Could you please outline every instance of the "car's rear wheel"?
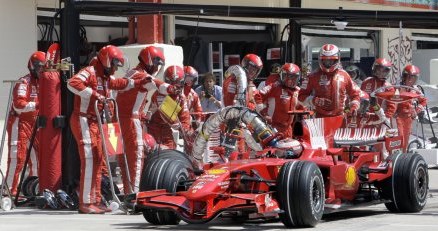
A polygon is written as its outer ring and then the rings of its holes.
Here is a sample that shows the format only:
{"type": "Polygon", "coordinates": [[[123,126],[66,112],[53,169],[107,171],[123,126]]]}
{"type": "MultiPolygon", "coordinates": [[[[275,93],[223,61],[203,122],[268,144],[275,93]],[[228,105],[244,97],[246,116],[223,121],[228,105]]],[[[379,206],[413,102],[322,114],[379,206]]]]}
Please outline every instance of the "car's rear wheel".
{"type": "Polygon", "coordinates": [[[323,177],[319,168],[315,163],[304,161],[292,161],[284,164],[280,170],[277,180],[277,197],[280,207],[284,212],[280,214],[280,219],[286,227],[314,227],[321,220],[324,210],[325,194],[323,177]]]}
{"type": "MultiPolygon", "coordinates": [[[[173,193],[182,190],[180,183],[189,179],[191,175],[189,171],[193,171],[191,164],[188,160],[180,156],[176,150],[168,150],[168,155],[157,158],[150,159],[143,170],[142,181],[140,187],[140,191],[143,191],[159,189],[166,189],[167,192],[173,193]]],[[[174,211],[160,211],[153,209],[147,209],[143,211],[144,218],[150,223],[156,225],[174,225],[179,223],[180,219],[174,211]]]]}
{"type": "Polygon", "coordinates": [[[393,173],[391,177],[384,182],[382,190],[384,198],[391,200],[391,202],[385,203],[385,205],[389,211],[406,213],[417,212],[421,211],[424,207],[426,203],[429,186],[428,185],[429,180],[427,164],[421,155],[414,153],[408,153],[404,154],[399,154],[393,157],[392,156],[393,168],[393,173]]]}

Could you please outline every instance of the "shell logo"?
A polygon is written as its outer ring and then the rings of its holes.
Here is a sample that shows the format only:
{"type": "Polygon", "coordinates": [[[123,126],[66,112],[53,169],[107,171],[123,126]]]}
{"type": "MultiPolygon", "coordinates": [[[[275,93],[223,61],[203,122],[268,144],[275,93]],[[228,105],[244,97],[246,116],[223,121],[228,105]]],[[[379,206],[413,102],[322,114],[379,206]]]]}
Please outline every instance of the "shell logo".
{"type": "Polygon", "coordinates": [[[354,167],[350,166],[351,167],[348,167],[345,174],[346,184],[349,186],[353,186],[355,184],[357,176],[356,177],[356,172],[354,167]]]}
{"type": "Polygon", "coordinates": [[[211,169],[210,171],[209,169],[207,173],[211,175],[220,175],[225,173],[228,171],[225,169],[211,169]]]}

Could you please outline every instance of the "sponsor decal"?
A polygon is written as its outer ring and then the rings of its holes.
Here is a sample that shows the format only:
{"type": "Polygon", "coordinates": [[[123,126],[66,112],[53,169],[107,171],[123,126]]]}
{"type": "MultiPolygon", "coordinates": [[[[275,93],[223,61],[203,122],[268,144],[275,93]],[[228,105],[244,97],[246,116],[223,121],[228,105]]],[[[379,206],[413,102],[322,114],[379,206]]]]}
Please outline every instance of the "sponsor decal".
{"type": "Polygon", "coordinates": [[[37,97],[38,93],[37,88],[36,90],[36,86],[32,86],[32,88],[31,92],[30,97],[37,97]]]}
{"type": "Polygon", "coordinates": [[[212,170],[208,170],[207,173],[207,174],[212,175],[221,175],[227,172],[227,170],[225,169],[210,169],[212,170]]]}
{"type": "Polygon", "coordinates": [[[403,141],[400,140],[395,140],[397,141],[392,141],[391,140],[390,145],[391,149],[393,147],[401,146],[401,142],[403,141]]]}
{"type": "Polygon", "coordinates": [[[192,192],[194,190],[198,190],[203,188],[205,184],[205,182],[201,182],[203,181],[199,182],[195,185],[192,187],[192,192]]]}
{"type": "Polygon", "coordinates": [[[26,84],[20,84],[17,91],[18,96],[25,96],[27,92],[26,88],[26,84]]]}
{"type": "Polygon", "coordinates": [[[321,75],[319,82],[319,85],[324,86],[328,85],[329,83],[326,75],[321,75]]]}
{"type": "Polygon", "coordinates": [[[345,175],[346,183],[348,186],[352,186],[354,185],[356,181],[356,176],[357,178],[355,168],[352,166],[351,166],[347,168],[345,175]]]}
{"type": "Polygon", "coordinates": [[[223,191],[225,189],[228,188],[229,184],[229,181],[225,181],[223,182],[219,182],[218,185],[223,191]]]}

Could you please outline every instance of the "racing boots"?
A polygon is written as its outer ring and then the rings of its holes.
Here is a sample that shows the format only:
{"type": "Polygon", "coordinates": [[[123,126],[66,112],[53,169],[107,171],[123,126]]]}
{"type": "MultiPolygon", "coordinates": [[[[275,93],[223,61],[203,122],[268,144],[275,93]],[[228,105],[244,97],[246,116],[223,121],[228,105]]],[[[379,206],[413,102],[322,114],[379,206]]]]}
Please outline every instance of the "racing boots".
{"type": "Polygon", "coordinates": [[[79,207],[79,208],[78,212],[82,214],[104,214],[105,212],[106,211],[102,210],[93,204],[81,204],[79,207]]]}
{"type": "Polygon", "coordinates": [[[112,212],[112,210],[103,203],[101,203],[103,202],[94,204],[95,206],[95,207],[99,208],[99,209],[104,211],[105,212],[112,212]]]}

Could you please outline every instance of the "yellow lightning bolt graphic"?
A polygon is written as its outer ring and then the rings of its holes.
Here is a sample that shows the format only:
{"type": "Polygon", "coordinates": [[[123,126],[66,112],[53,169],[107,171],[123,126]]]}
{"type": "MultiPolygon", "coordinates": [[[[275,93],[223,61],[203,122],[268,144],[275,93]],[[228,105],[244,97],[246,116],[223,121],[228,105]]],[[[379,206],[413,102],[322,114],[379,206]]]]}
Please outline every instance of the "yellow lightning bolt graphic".
{"type": "Polygon", "coordinates": [[[116,136],[115,132],[115,128],[113,124],[111,123],[107,124],[108,128],[109,141],[114,150],[117,151],[118,141],[118,136],[116,136]]]}

